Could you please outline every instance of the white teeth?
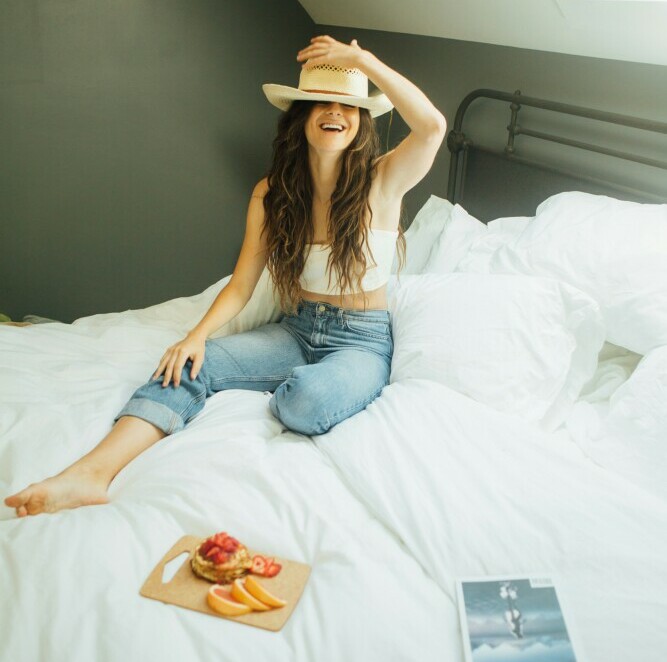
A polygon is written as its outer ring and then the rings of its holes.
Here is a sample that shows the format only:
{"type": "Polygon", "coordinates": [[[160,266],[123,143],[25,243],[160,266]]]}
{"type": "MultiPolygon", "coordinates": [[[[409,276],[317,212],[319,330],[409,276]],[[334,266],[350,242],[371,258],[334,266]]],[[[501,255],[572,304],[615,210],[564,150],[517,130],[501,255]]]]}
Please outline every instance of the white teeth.
{"type": "Polygon", "coordinates": [[[326,123],[321,125],[321,128],[325,129],[330,128],[336,129],[342,131],[343,129],[344,128],[340,125],[331,123],[326,123]]]}

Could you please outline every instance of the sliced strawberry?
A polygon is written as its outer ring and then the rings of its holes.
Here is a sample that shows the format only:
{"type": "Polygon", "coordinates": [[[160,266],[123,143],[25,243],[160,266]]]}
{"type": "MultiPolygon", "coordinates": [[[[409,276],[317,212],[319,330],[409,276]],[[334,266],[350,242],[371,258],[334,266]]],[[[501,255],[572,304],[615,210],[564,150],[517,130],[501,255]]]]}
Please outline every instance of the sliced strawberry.
{"type": "Polygon", "coordinates": [[[267,566],[267,559],[263,555],[255,554],[252,559],[252,563],[251,572],[262,576],[267,566]]]}
{"type": "Polygon", "coordinates": [[[240,544],[238,540],[224,532],[218,532],[203,541],[199,549],[200,554],[206,558],[212,560],[217,563],[224,563],[228,561],[230,556],[238,551],[240,544]]]}
{"type": "Polygon", "coordinates": [[[228,538],[221,544],[221,548],[226,552],[233,553],[237,551],[239,545],[238,541],[237,541],[232,538],[228,538]]]}
{"type": "Polygon", "coordinates": [[[267,577],[272,577],[276,575],[280,572],[282,566],[274,561],[274,557],[268,557],[258,554],[253,556],[252,563],[251,572],[255,574],[267,577]]]}
{"type": "Polygon", "coordinates": [[[272,562],[265,571],[264,576],[269,577],[273,577],[279,573],[282,567],[282,565],[276,562],[272,562]]]}
{"type": "Polygon", "coordinates": [[[207,558],[215,556],[215,555],[221,551],[220,547],[214,545],[206,551],[205,555],[207,558]]]}

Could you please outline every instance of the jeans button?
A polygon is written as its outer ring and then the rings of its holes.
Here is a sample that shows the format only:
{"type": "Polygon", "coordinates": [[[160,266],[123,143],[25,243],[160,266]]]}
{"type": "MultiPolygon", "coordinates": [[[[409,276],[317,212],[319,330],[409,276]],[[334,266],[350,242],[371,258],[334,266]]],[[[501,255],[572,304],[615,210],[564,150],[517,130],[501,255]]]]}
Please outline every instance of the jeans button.
{"type": "Polygon", "coordinates": [[[325,310],[325,306],[320,304],[318,308],[319,312],[323,312],[325,310]]]}

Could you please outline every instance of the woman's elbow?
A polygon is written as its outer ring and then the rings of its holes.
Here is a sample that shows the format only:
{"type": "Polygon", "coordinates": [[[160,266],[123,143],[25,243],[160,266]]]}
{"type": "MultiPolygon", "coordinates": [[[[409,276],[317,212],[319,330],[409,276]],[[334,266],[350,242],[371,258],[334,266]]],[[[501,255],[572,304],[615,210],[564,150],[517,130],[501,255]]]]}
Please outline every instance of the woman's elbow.
{"type": "Polygon", "coordinates": [[[447,122],[445,116],[439,111],[436,110],[434,121],[434,127],[433,132],[438,136],[439,136],[441,141],[443,140],[447,130],[447,122]]]}
{"type": "Polygon", "coordinates": [[[433,116],[424,128],[423,135],[429,143],[437,143],[439,146],[443,141],[446,134],[447,126],[446,118],[439,111],[435,110],[433,116]]]}

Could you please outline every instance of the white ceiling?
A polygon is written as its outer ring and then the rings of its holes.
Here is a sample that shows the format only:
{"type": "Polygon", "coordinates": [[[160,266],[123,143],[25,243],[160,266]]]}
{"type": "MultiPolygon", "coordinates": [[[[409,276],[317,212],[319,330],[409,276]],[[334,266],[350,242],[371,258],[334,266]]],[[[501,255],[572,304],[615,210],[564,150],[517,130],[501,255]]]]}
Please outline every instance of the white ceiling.
{"type": "Polygon", "coordinates": [[[361,28],[446,38],[577,55],[655,64],[667,65],[667,0],[298,0],[316,24],[361,28]]]}

